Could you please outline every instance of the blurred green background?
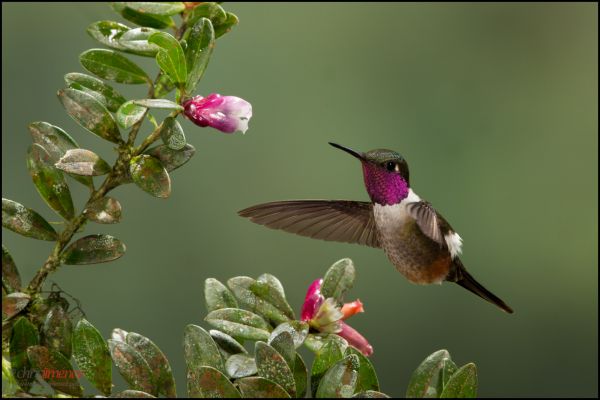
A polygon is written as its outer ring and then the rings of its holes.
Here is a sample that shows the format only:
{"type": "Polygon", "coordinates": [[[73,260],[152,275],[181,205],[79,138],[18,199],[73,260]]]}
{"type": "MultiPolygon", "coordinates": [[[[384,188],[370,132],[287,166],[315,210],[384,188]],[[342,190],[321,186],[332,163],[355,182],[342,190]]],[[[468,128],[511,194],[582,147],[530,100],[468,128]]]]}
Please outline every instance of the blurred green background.
{"type": "MultiPolygon", "coordinates": [[[[171,360],[181,395],[186,387],[181,340],[186,323],[204,324],[203,279],[272,273],[282,280],[291,304],[299,310],[308,285],[338,259],[350,256],[357,267],[358,280],[349,298],[361,298],[367,311],[351,321],[374,345],[373,361],[385,393],[403,397],[411,372],[431,352],[446,347],[459,365],[473,360],[479,367],[480,396],[598,396],[598,4],[480,5],[363,3],[311,4],[224,3],[224,8],[237,14],[242,22],[218,42],[200,91],[203,95],[214,92],[242,97],[252,102],[254,113],[248,133],[229,136],[184,122],[187,138],[198,150],[191,162],[173,174],[173,194],[167,201],[153,198],[130,184],[112,192],[124,206],[123,223],[112,226],[87,224],[86,233],[110,233],[126,242],[128,253],[116,262],[81,267],[65,266],[49,278],[82,301],[87,316],[107,338],[114,327],[142,333],[156,342],[171,360]],[[381,250],[313,240],[263,228],[237,216],[236,211],[259,202],[296,198],[367,199],[358,162],[326,144],[330,140],[361,150],[385,147],[400,151],[410,163],[412,188],[443,214],[465,240],[463,261],[474,276],[517,311],[510,316],[455,285],[420,287],[409,283],[394,269],[381,250]]],[[[79,142],[112,162],[116,156],[110,145],[85,131],[67,116],[56,97],[65,73],[83,70],[78,61],[79,52],[98,46],[84,31],[94,20],[119,19],[106,4],[2,4],[2,193],[56,221],[60,218],[47,208],[30,182],[24,156],[31,139],[26,124],[40,119],[61,126],[79,142]]],[[[3,239],[27,282],[50,252],[52,243],[26,239],[3,229],[3,239]]],[[[145,88],[115,84],[129,98],[144,98],[145,88]]],[[[71,184],[76,205],[82,206],[85,192],[81,185],[71,184]]],[[[155,74],[155,60],[130,56],[155,74]]]]}

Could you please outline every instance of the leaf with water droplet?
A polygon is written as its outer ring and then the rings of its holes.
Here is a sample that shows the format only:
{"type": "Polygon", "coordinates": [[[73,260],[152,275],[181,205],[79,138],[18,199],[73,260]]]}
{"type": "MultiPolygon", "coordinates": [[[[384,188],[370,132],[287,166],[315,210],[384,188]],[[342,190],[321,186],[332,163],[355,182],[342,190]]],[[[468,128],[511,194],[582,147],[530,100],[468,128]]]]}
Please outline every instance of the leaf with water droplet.
{"type": "Polygon", "coordinates": [[[331,266],[325,275],[321,289],[321,292],[325,298],[333,297],[338,303],[342,303],[344,295],[353,285],[355,278],[355,269],[352,260],[347,258],[338,261],[331,266]]]}
{"type": "Polygon", "coordinates": [[[24,236],[42,240],[54,241],[58,239],[58,235],[52,226],[38,213],[14,201],[2,198],[2,226],[24,236]]]}
{"type": "Polygon", "coordinates": [[[203,366],[195,370],[188,370],[187,375],[187,383],[188,397],[193,398],[241,398],[241,394],[222,372],[209,366],[203,366]]]}
{"type": "Polygon", "coordinates": [[[360,366],[358,372],[358,379],[356,387],[356,392],[379,391],[380,389],[378,379],[374,368],[372,364],[369,359],[365,356],[357,349],[349,345],[344,354],[346,356],[353,354],[357,356],[359,360],[360,366]]]}
{"type": "Polygon", "coordinates": [[[229,32],[233,26],[238,24],[239,23],[239,19],[235,14],[228,12],[226,14],[226,20],[222,23],[214,26],[215,32],[215,38],[218,38],[225,34],[229,32]]]}
{"type": "Polygon", "coordinates": [[[229,289],[218,280],[214,278],[208,278],[205,280],[204,291],[205,301],[208,312],[224,308],[238,308],[238,304],[234,296],[229,289]]]}
{"type": "Polygon", "coordinates": [[[477,389],[478,385],[477,378],[477,369],[475,363],[469,363],[460,368],[450,377],[439,398],[477,398],[477,389]]]}
{"type": "Polygon", "coordinates": [[[124,342],[126,341],[126,337],[128,333],[128,332],[124,330],[119,328],[115,328],[111,333],[111,339],[118,341],[122,341],[124,342]]]}
{"type": "Polygon", "coordinates": [[[317,353],[311,369],[311,392],[315,397],[319,386],[319,385],[325,374],[334,364],[343,359],[345,350],[337,340],[326,340],[317,353]]]}
{"type": "Polygon", "coordinates": [[[87,205],[84,211],[84,215],[90,220],[102,224],[111,224],[120,222],[121,220],[122,209],[120,203],[115,199],[111,197],[103,197],[87,205]]]}
{"type": "Polygon", "coordinates": [[[166,109],[169,110],[183,111],[184,108],[180,105],[174,102],[167,99],[140,99],[131,101],[135,104],[148,108],[166,109]]]}
{"type": "Polygon", "coordinates": [[[78,375],[66,357],[58,351],[41,346],[32,346],[27,349],[27,355],[34,369],[40,372],[40,376],[54,389],[60,392],[68,394],[72,396],[79,397],[83,397],[83,389],[79,383],[78,375]],[[45,372],[50,370],[50,374],[45,372]]]}
{"type": "Polygon", "coordinates": [[[35,377],[31,364],[27,356],[27,348],[34,346],[39,344],[39,335],[35,326],[25,317],[19,317],[13,325],[11,335],[9,347],[11,366],[11,370],[19,385],[25,391],[29,391],[35,377]]]}
{"type": "Polygon", "coordinates": [[[435,352],[426,358],[413,373],[409,382],[406,394],[406,398],[434,398],[439,397],[438,387],[441,371],[445,364],[445,360],[451,360],[450,355],[447,350],[443,349],[435,352]]]}
{"type": "Polygon", "coordinates": [[[192,27],[187,40],[187,46],[185,50],[186,61],[188,68],[188,74],[186,82],[186,89],[187,93],[194,93],[197,85],[203,76],[215,46],[215,33],[211,21],[206,18],[200,18],[192,27]]]}
{"type": "Polygon", "coordinates": [[[51,208],[68,221],[74,217],[74,207],[69,188],[62,173],[51,164],[50,157],[47,151],[41,146],[34,143],[29,147],[27,155],[27,165],[34,184],[40,195],[48,205],[51,208]]]}
{"type": "MultiPolygon", "coordinates": [[[[50,157],[50,163],[54,164],[64,155],[67,150],[73,149],[79,147],[69,134],[60,128],[46,122],[39,121],[29,124],[28,128],[32,136],[33,142],[42,146],[48,153],[50,157]]],[[[73,178],[93,190],[93,182],[91,177],[84,176],[70,175],[73,178]]]]}
{"type": "Polygon", "coordinates": [[[157,345],[147,338],[134,332],[129,332],[126,337],[126,343],[133,347],[147,362],[153,374],[153,381],[157,392],[171,398],[176,397],[176,387],[170,364],[163,352],[159,349],[157,345]]]}
{"type": "Polygon", "coordinates": [[[143,152],[157,158],[169,173],[170,172],[180,167],[189,161],[196,152],[195,148],[191,144],[187,144],[180,150],[174,150],[165,145],[160,145],[149,149],[143,152]]]}
{"type": "Polygon", "coordinates": [[[184,84],[187,77],[187,69],[185,56],[180,44],[173,36],[165,32],[156,32],[148,38],[148,42],[158,45],[160,49],[156,56],[157,63],[161,70],[165,72],[174,83],[179,84],[184,84]]]}
{"type": "Polygon", "coordinates": [[[91,49],[82,53],[79,57],[80,62],[85,69],[101,78],[127,84],[142,84],[152,82],[142,68],[124,56],[112,50],[100,49],[91,49]]]}
{"type": "Polygon", "coordinates": [[[169,197],[171,190],[171,181],[168,173],[158,159],[149,155],[143,154],[130,159],[130,174],[134,182],[144,191],[156,197],[163,198],[169,197]]]}
{"type": "Polygon", "coordinates": [[[280,385],[290,396],[294,396],[296,392],[295,382],[293,373],[286,361],[274,348],[263,342],[259,341],[255,345],[255,357],[259,376],[266,378],[280,385]]]}
{"type": "Polygon", "coordinates": [[[221,331],[212,329],[208,331],[210,335],[217,345],[222,355],[223,359],[227,359],[231,355],[243,353],[246,354],[247,350],[233,337],[221,331]]]}
{"type": "Polygon", "coordinates": [[[296,397],[301,398],[305,398],[308,384],[308,373],[306,365],[300,354],[296,353],[295,356],[295,362],[293,371],[296,388],[296,397]]]}
{"type": "Polygon", "coordinates": [[[320,382],[315,397],[318,398],[346,398],[350,397],[354,394],[358,376],[359,362],[357,355],[349,355],[336,363],[329,369],[327,371],[320,382]]]}
{"type": "Polygon", "coordinates": [[[72,351],[72,339],[73,327],[70,319],[64,308],[59,304],[54,304],[49,310],[42,326],[41,335],[41,344],[50,349],[58,351],[64,355],[67,360],[70,359],[72,351]]]}
{"type": "Polygon", "coordinates": [[[5,320],[9,319],[16,315],[24,309],[29,303],[31,298],[28,294],[20,292],[15,292],[7,295],[2,298],[2,319],[5,320]]]}
{"type": "Polygon", "coordinates": [[[272,332],[269,340],[271,340],[281,332],[284,331],[291,333],[295,349],[299,347],[304,343],[309,331],[309,327],[307,322],[302,321],[288,321],[290,322],[283,323],[277,326],[272,332]]]}
{"type": "Polygon", "coordinates": [[[228,376],[233,379],[241,378],[253,375],[257,373],[257,367],[254,358],[246,354],[234,354],[228,358],[225,364],[225,368],[228,376]]]}
{"type": "Polygon", "coordinates": [[[112,359],[119,372],[132,389],[146,392],[156,396],[157,394],[156,388],[153,383],[153,375],[149,365],[139,352],[125,342],[117,341],[109,339],[108,344],[112,359]]]}
{"type": "Polygon", "coordinates": [[[224,373],[225,367],[217,346],[209,333],[202,328],[196,325],[190,324],[184,330],[184,337],[183,341],[184,355],[188,371],[196,371],[203,366],[209,366],[215,368],[224,373]]]}
{"type": "Polygon", "coordinates": [[[121,35],[118,39],[118,43],[122,47],[122,51],[142,56],[154,57],[160,48],[154,44],[148,42],[148,37],[158,31],[148,27],[142,27],[140,28],[131,29],[121,35]]]}
{"type": "Polygon", "coordinates": [[[113,21],[98,21],[89,25],[86,30],[88,34],[102,44],[118,50],[126,50],[119,42],[119,38],[126,32],[129,31],[129,27],[123,24],[113,21]]]}
{"type": "Polygon", "coordinates": [[[15,292],[21,291],[21,280],[19,272],[15,263],[7,248],[2,244],[2,280],[3,288],[7,289],[9,294],[15,292]]]}
{"type": "MultiPolygon", "coordinates": [[[[251,288],[256,286],[257,282],[253,279],[249,277],[240,276],[229,279],[227,283],[228,287],[232,290],[241,307],[256,313],[277,324],[289,321],[290,318],[286,316],[284,312],[270,302],[254,293],[251,288]]],[[[263,291],[268,293],[269,286],[265,284],[260,284],[264,290],[263,291]]],[[[260,291],[256,291],[262,295],[267,296],[260,291]]]]}
{"type": "Polygon", "coordinates": [[[55,167],[65,172],[78,175],[97,176],[107,174],[111,169],[110,165],[93,152],[85,149],[73,149],[67,151],[55,165],[55,167]]]}
{"type": "Polygon", "coordinates": [[[288,331],[282,330],[276,335],[271,334],[271,335],[267,343],[276,350],[285,360],[290,368],[293,369],[295,365],[296,352],[295,351],[294,342],[292,336],[288,331]]]}
{"type": "Polygon", "coordinates": [[[121,241],[109,235],[98,234],[89,235],[79,239],[67,247],[63,252],[61,258],[61,262],[68,265],[79,265],[100,263],[112,261],[121,257],[125,253],[126,247],[121,241]]]}
{"type": "Polygon", "coordinates": [[[207,18],[211,21],[213,25],[219,25],[223,23],[227,20],[227,15],[224,9],[218,4],[214,2],[204,2],[206,3],[201,3],[195,6],[189,13],[187,21],[189,26],[193,26],[198,21],[202,18],[207,18]]]}
{"type": "Polygon", "coordinates": [[[290,398],[290,395],[278,384],[268,379],[261,377],[246,377],[236,381],[236,385],[237,385],[244,398],[290,398]]]}
{"type": "Polygon", "coordinates": [[[161,138],[164,144],[168,147],[174,150],[180,150],[184,148],[186,144],[186,139],[183,130],[178,122],[175,118],[171,117],[167,117],[164,121],[161,128],[160,132],[161,138]]]}
{"type": "Polygon", "coordinates": [[[81,73],[67,73],[64,78],[67,85],[76,89],[92,94],[96,93],[101,96],[104,101],[101,101],[109,111],[114,112],[127,100],[112,87],[99,79],[89,75],[81,73]],[[72,86],[74,85],[79,85],[76,87],[72,86]]]}
{"type": "Polygon", "coordinates": [[[176,26],[173,20],[170,16],[163,16],[138,12],[139,11],[129,8],[125,2],[111,2],[111,7],[125,19],[143,27],[148,27],[160,29],[176,26]]]}
{"type": "Polygon", "coordinates": [[[76,361],[79,369],[83,372],[86,377],[99,391],[105,395],[110,395],[112,388],[112,378],[111,355],[107,344],[98,330],[90,323],[85,319],[81,319],[77,324],[73,333],[73,357],[76,361]]]}
{"type": "Polygon", "coordinates": [[[121,136],[115,120],[106,107],[88,93],[78,90],[69,88],[58,91],[58,97],[68,114],[81,126],[85,129],[106,140],[116,143],[121,142],[121,136]]]}
{"type": "Polygon", "coordinates": [[[223,308],[211,312],[204,318],[208,323],[214,327],[234,337],[252,340],[267,340],[270,334],[269,330],[270,328],[267,322],[261,317],[247,310],[232,308],[223,308]]]}
{"type": "Polygon", "coordinates": [[[259,281],[257,280],[250,285],[249,289],[253,294],[278,308],[285,316],[292,320],[295,320],[294,311],[287,301],[282,288],[278,287],[272,280],[265,282],[259,281]]]}
{"type": "Polygon", "coordinates": [[[123,104],[119,108],[116,113],[116,118],[119,125],[120,126],[125,129],[128,129],[143,119],[146,113],[147,108],[134,103],[134,101],[128,101],[123,104]]]}

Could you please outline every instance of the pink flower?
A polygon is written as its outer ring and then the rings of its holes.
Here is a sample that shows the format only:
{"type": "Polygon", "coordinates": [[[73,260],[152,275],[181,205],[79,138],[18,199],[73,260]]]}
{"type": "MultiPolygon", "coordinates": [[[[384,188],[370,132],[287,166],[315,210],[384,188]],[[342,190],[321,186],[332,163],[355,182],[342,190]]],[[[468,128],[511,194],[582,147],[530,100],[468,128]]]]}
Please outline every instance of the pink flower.
{"type": "Polygon", "coordinates": [[[361,334],[342,320],[344,320],[359,312],[364,312],[364,308],[360,300],[345,304],[340,308],[332,297],[325,299],[321,292],[322,279],[317,279],[309,286],[301,312],[301,320],[308,322],[311,328],[323,333],[334,333],[342,337],[347,340],[349,344],[361,351],[366,356],[370,356],[373,352],[373,348],[361,334]]]}
{"type": "Polygon", "coordinates": [[[250,103],[238,97],[232,96],[223,96],[213,93],[206,97],[196,96],[191,99],[184,102],[183,104],[185,116],[197,125],[203,127],[210,126],[225,133],[232,133],[236,131],[246,132],[248,128],[248,124],[249,120],[252,116],[252,107],[250,103]]]}

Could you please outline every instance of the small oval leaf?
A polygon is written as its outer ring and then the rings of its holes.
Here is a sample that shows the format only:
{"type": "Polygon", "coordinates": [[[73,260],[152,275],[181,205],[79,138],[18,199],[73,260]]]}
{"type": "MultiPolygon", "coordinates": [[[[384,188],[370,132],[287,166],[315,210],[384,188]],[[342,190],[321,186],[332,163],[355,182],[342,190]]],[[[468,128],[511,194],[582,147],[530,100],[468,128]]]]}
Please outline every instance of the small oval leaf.
{"type": "Polygon", "coordinates": [[[214,26],[215,32],[215,38],[218,38],[225,34],[229,32],[233,26],[238,24],[239,20],[237,16],[233,13],[227,12],[226,15],[226,20],[222,23],[214,26]]]}
{"type": "Polygon", "coordinates": [[[69,265],[80,265],[102,263],[112,261],[119,258],[125,253],[126,247],[121,241],[109,235],[99,234],[89,235],[79,239],[67,247],[62,254],[61,259],[62,263],[69,265]]]}
{"type": "Polygon", "coordinates": [[[178,121],[172,117],[167,117],[164,121],[161,128],[160,132],[161,138],[164,144],[168,147],[174,150],[180,150],[184,148],[186,144],[186,139],[182,128],[178,121]]]}
{"type": "Polygon", "coordinates": [[[470,363],[463,366],[450,377],[443,391],[439,397],[442,398],[477,398],[477,370],[474,363],[470,363]]]}
{"type": "Polygon", "coordinates": [[[255,345],[255,354],[257,367],[259,376],[273,381],[281,386],[290,396],[295,396],[296,390],[294,376],[285,359],[272,347],[263,342],[259,341],[255,345]]]}
{"type": "Polygon", "coordinates": [[[355,277],[355,269],[352,260],[347,258],[338,261],[331,266],[325,275],[321,289],[321,292],[325,298],[333,297],[338,303],[342,303],[345,292],[350,289],[353,285],[355,277]]]}
{"type": "Polygon", "coordinates": [[[224,23],[227,19],[227,15],[224,9],[218,4],[214,2],[205,2],[196,5],[190,12],[188,16],[188,25],[191,26],[195,25],[197,21],[201,18],[206,18],[212,21],[212,25],[219,25],[224,23]]]}
{"type": "Polygon", "coordinates": [[[292,371],[295,366],[296,359],[296,355],[293,338],[291,334],[284,330],[275,335],[272,334],[269,339],[268,344],[276,350],[285,360],[292,371]]]}
{"type": "Polygon", "coordinates": [[[349,355],[332,366],[325,374],[319,384],[315,398],[349,398],[354,394],[357,381],[359,365],[359,361],[357,355],[349,355]]]}
{"type": "Polygon", "coordinates": [[[84,52],[79,56],[80,62],[85,69],[101,78],[127,84],[142,84],[152,82],[147,74],[136,64],[124,56],[112,50],[100,49],[91,49],[84,52]]]}
{"type": "Polygon", "coordinates": [[[209,333],[202,328],[196,325],[190,324],[184,330],[184,338],[183,342],[185,359],[188,371],[196,371],[203,366],[209,366],[215,368],[221,372],[225,372],[225,367],[217,346],[209,333]]]}
{"type": "Polygon", "coordinates": [[[209,330],[209,334],[218,346],[224,359],[234,354],[247,353],[247,350],[236,340],[231,336],[218,330],[209,330]]]}
{"type": "MultiPolygon", "coordinates": [[[[250,288],[257,284],[257,283],[253,278],[241,276],[229,279],[227,284],[234,294],[240,306],[262,316],[266,319],[273,321],[276,325],[285,322],[289,321],[289,318],[278,308],[266,300],[256,295],[250,288]]],[[[264,288],[268,288],[268,285],[262,284],[264,288]]]]}
{"type": "Polygon", "coordinates": [[[104,175],[111,171],[110,165],[93,152],[85,149],[73,149],[67,151],[55,165],[55,167],[66,172],[78,175],[95,176],[104,175]]]}
{"type": "Polygon", "coordinates": [[[124,129],[128,129],[143,119],[147,111],[146,107],[141,106],[134,103],[134,101],[128,101],[123,104],[119,108],[116,113],[116,118],[119,125],[124,129]]]}
{"type": "Polygon", "coordinates": [[[170,16],[163,16],[139,12],[126,6],[127,3],[123,2],[114,2],[110,4],[114,10],[127,20],[144,27],[150,27],[160,29],[176,26],[173,20],[170,16]]]}
{"type": "Polygon", "coordinates": [[[73,335],[73,357],[76,361],[79,369],[84,373],[86,377],[99,391],[105,395],[110,395],[112,388],[112,372],[110,351],[106,342],[98,330],[90,323],[85,319],[81,319],[76,326],[73,335]]]}
{"type": "Polygon", "coordinates": [[[283,289],[272,285],[273,281],[267,282],[261,282],[257,280],[249,287],[250,291],[258,297],[273,305],[283,313],[289,319],[295,320],[294,311],[285,298],[283,293],[283,289]]]}
{"type": "Polygon", "coordinates": [[[73,327],[70,319],[64,308],[59,304],[55,304],[50,309],[47,314],[42,327],[41,336],[41,344],[49,349],[58,351],[64,355],[67,360],[70,359],[72,352],[72,341],[73,327]]]}
{"type": "Polygon", "coordinates": [[[24,309],[29,303],[31,298],[28,294],[19,292],[16,292],[9,294],[2,298],[2,319],[4,320],[9,319],[16,315],[24,309]]]}
{"type": "Polygon", "coordinates": [[[58,235],[52,226],[40,215],[36,212],[14,201],[2,198],[2,226],[24,236],[41,240],[54,241],[58,239],[58,235]]]}
{"type": "Polygon", "coordinates": [[[372,364],[369,359],[365,356],[357,349],[349,345],[344,354],[346,356],[353,354],[358,357],[360,366],[358,372],[358,379],[356,387],[356,392],[365,392],[374,391],[378,392],[380,390],[379,383],[375,370],[372,364]]]}
{"type": "Polygon", "coordinates": [[[174,102],[167,99],[141,99],[139,100],[133,100],[133,103],[147,108],[167,109],[170,110],[183,111],[184,108],[180,105],[174,102]]]}
{"type": "Polygon", "coordinates": [[[124,51],[142,56],[154,57],[160,48],[156,45],[148,42],[148,37],[158,31],[147,27],[142,27],[140,28],[131,29],[124,33],[118,38],[118,42],[122,49],[124,51]]]}
{"type": "Polygon", "coordinates": [[[78,376],[78,371],[75,371],[66,357],[58,351],[41,346],[32,346],[27,349],[27,354],[33,368],[40,372],[40,376],[55,390],[77,397],[83,397],[83,389],[79,383],[78,376]]]}
{"type": "Polygon", "coordinates": [[[156,388],[153,383],[153,376],[150,367],[143,357],[131,346],[124,342],[109,339],[108,344],[112,359],[119,372],[132,389],[146,392],[156,396],[156,388]]]}
{"type": "Polygon", "coordinates": [[[325,374],[330,368],[344,357],[344,350],[339,342],[335,340],[326,340],[320,349],[317,353],[311,369],[311,391],[314,397],[316,395],[319,385],[325,374]]]}
{"type": "Polygon", "coordinates": [[[129,31],[130,27],[114,21],[98,21],[89,25],[86,30],[88,34],[102,44],[118,50],[124,50],[118,40],[125,32],[129,31]]]}
{"type": "Polygon", "coordinates": [[[178,14],[185,10],[185,5],[181,2],[124,2],[125,6],[137,12],[144,14],[149,14],[163,16],[170,16],[178,14]]]}
{"type": "Polygon", "coordinates": [[[3,288],[6,288],[8,293],[17,292],[21,290],[21,280],[19,272],[15,263],[7,248],[2,244],[2,280],[3,288]]]}
{"type": "Polygon", "coordinates": [[[17,382],[22,389],[27,392],[30,388],[35,378],[35,373],[27,356],[27,349],[31,346],[39,345],[39,335],[35,326],[25,317],[19,317],[15,322],[12,328],[9,348],[12,374],[16,378],[17,382]]]}
{"type": "Polygon", "coordinates": [[[205,280],[204,291],[205,301],[208,312],[224,308],[238,308],[238,304],[234,296],[228,288],[215,278],[208,278],[205,280]]]}
{"type": "Polygon", "coordinates": [[[59,99],[67,112],[77,123],[85,129],[106,140],[116,143],[122,142],[121,136],[115,120],[106,107],[91,95],[82,91],[70,88],[59,90],[58,95],[59,99]]]}
{"type": "Polygon", "coordinates": [[[95,93],[100,95],[104,99],[103,103],[109,111],[114,112],[127,100],[113,88],[102,81],[101,80],[86,74],[78,73],[69,73],[64,76],[66,84],[70,86],[76,84],[79,86],[74,89],[84,91],[90,94],[95,93]]]}
{"type": "Polygon", "coordinates": [[[303,344],[310,350],[315,353],[319,352],[323,346],[327,341],[332,340],[336,341],[339,345],[345,351],[349,343],[343,338],[335,334],[308,334],[303,344]]]}
{"type": "Polygon", "coordinates": [[[211,21],[206,18],[200,18],[192,27],[187,42],[187,46],[185,50],[185,54],[188,72],[186,83],[186,89],[187,93],[194,93],[197,85],[203,76],[215,45],[215,33],[211,21]]]}
{"type": "Polygon", "coordinates": [[[246,354],[235,354],[228,358],[225,364],[225,368],[228,376],[233,379],[241,378],[246,377],[253,375],[257,373],[257,367],[254,358],[246,354]]]}
{"type": "Polygon", "coordinates": [[[184,84],[187,77],[187,72],[186,61],[183,50],[177,40],[171,35],[165,32],[156,32],[148,38],[148,42],[158,45],[160,48],[156,56],[157,63],[161,70],[165,72],[174,83],[179,84],[184,84]]]}
{"type": "Polygon", "coordinates": [[[236,381],[236,385],[237,385],[244,398],[290,398],[290,395],[278,384],[268,379],[261,377],[246,377],[236,381]]]}
{"type": "Polygon", "coordinates": [[[305,398],[308,385],[308,373],[306,365],[300,354],[296,353],[294,368],[293,373],[296,386],[296,397],[301,398],[305,398]]]}
{"type": "Polygon", "coordinates": [[[241,394],[223,373],[216,369],[209,366],[204,366],[194,370],[189,370],[187,374],[187,381],[188,397],[193,398],[241,398],[241,394]]]}
{"type": "Polygon", "coordinates": [[[307,322],[302,321],[291,321],[278,325],[272,332],[269,340],[270,340],[283,331],[289,332],[291,334],[295,348],[300,347],[304,342],[307,336],[309,331],[309,327],[307,322]]]}
{"type": "Polygon", "coordinates": [[[62,173],[51,164],[50,157],[47,151],[41,146],[34,143],[29,148],[27,155],[27,165],[34,184],[40,195],[48,205],[51,208],[68,221],[74,217],[74,207],[70,191],[62,173]]]}
{"type": "Polygon", "coordinates": [[[156,197],[163,198],[169,197],[171,190],[171,181],[168,173],[158,159],[149,155],[142,154],[131,159],[130,164],[130,174],[134,182],[143,190],[156,197]]]}
{"type": "Polygon", "coordinates": [[[134,332],[129,332],[126,336],[126,343],[133,347],[147,362],[153,374],[153,381],[157,392],[171,398],[176,397],[176,387],[170,364],[163,352],[149,339],[141,335],[134,332]]]}
{"type": "Polygon", "coordinates": [[[187,144],[180,150],[174,150],[165,145],[160,145],[146,150],[145,153],[157,158],[169,173],[170,172],[180,167],[186,163],[192,158],[196,151],[192,145],[187,144]]]}
{"type": "Polygon", "coordinates": [[[88,219],[97,223],[104,224],[110,224],[117,223],[121,221],[122,208],[118,200],[111,197],[103,197],[87,205],[83,212],[88,219]]]}
{"type": "Polygon", "coordinates": [[[225,308],[210,312],[205,318],[207,322],[216,328],[232,336],[245,339],[254,340],[267,340],[269,337],[269,326],[263,318],[249,311],[235,308],[225,308]]]}
{"type": "Polygon", "coordinates": [[[447,350],[443,349],[433,353],[425,359],[413,373],[409,382],[406,394],[406,398],[432,398],[439,397],[440,394],[437,390],[441,370],[444,365],[444,360],[450,359],[450,355],[447,350]]]}

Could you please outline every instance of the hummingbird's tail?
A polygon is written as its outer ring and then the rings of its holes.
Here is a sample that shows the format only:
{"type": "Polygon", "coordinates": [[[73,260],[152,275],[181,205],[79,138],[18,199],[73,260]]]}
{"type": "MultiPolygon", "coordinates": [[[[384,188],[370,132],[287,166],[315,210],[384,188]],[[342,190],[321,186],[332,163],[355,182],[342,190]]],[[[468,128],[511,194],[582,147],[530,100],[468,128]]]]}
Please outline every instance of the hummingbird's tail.
{"type": "Polygon", "coordinates": [[[475,280],[466,270],[458,258],[454,260],[456,270],[453,275],[453,279],[449,279],[475,294],[500,308],[504,311],[511,314],[514,312],[513,309],[475,280]]]}

